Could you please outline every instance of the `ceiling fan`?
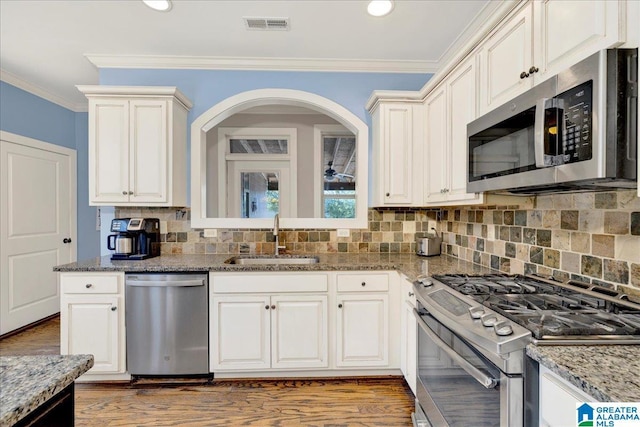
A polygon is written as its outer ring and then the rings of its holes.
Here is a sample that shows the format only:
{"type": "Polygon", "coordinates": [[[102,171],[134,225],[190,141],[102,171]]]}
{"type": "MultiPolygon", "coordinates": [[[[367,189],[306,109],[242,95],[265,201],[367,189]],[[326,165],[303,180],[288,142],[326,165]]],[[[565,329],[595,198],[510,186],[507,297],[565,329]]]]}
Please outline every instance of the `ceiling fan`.
{"type": "Polygon", "coordinates": [[[342,173],[338,173],[335,169],[332,168],[333,164],[333,160],[328,162],[328,167],[324,172],[324,176],[325,180],[330,181],[336,180],[337,179],[343,181],[349,180],[350,181],[355,177],[352,175],[342,173]]]}

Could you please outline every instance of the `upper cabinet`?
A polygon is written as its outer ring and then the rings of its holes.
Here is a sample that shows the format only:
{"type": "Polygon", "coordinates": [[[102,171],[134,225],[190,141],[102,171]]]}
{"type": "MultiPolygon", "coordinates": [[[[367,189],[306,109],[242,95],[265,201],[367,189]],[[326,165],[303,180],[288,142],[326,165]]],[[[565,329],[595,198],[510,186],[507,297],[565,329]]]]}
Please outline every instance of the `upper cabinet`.
{"type": "Polygon", "coordinates": [[[426,167],[426,175],[424,197],[425,205],[472,204],[484,203],[483,193],[466,193],[466,147],[467,141],[466,128],[468,123],[476,118],[476,58],[472,55],[451,72],[439,86],[430,93],[425,100],[426,134],[424,163],[426,167]]]}
{"type": "Polygon", "coordinates": [[[624,13],[627,2],[615,0],[564,1],[560,0],[536,0],[525,4],[507,19],[481,44],[480,55],[480,115],[491,110],[564,69],[600,50],[616,46],[624,40],[624,13]]]}
{"type": "Polygon", "coordinates": [[[187,114],[192,104],[176,87],[124,87],[102,86],[78,86],[79,90],[85,94],[89,100],[89,204],[95,205],[138,206],[185,206],[187,201],[187,160],[186,156],[187,114]]]}
{"type": "Polygon", "coordinates": [[[372,111],[373,125],[373,189],[372,200],[373,206],[419,206],[422,202],[421,196],[423,177],[423,167],[422,158],[424,134],[424,111],[421,103],[387,101],[380,99],[372,111]]]}

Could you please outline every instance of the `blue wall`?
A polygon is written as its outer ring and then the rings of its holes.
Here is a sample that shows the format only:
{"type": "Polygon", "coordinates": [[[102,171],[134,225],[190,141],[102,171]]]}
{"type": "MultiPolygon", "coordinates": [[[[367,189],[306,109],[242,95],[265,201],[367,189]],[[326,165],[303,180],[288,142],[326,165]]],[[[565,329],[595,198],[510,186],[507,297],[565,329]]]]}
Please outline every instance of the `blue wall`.
{"type": "Polygon", "coordinates": [[[373,90],[419,90],[429,79],[432,74],[319,72],[251,71],[160,69],[100,69],[100,85],[121,85],[176,86],[195,104],[189,114],[189,124],[212,106],[229,97],[250,90],[269,88],[283,88],[301,90],[321,95],[345,107],[370,125],[370,117],[364,107],[373,90]]]}
{"type": "Polygon", "coordinates": [[[96,209],[88,205],[88,191],[87,174],[88,162],[87,158],[88,136],[88,118],[87,113],[77,113],[4,82],[0,81],[0,130],[5,131],[65,147],[77,150],[77,260],[92,258],[100,255],[100,236],[96,229],[95,221],[96,209]]]}

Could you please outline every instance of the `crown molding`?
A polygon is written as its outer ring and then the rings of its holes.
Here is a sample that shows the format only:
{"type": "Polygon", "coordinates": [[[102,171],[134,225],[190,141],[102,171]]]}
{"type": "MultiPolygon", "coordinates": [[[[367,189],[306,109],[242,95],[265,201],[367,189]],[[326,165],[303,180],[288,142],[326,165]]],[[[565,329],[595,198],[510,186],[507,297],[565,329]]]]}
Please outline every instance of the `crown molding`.
{"type": "Polygon", "coordinates": [[[438,61],[382,60],[321,59],[297,58],[209,57],[162,55],[158,56],[136,55],[85,54],[86,58],[97,68],[135,68],[158,69],[197,69],[220,70],[255,70],[278,71],[311,71],[334,72],[378,72],[401,73],[432,73],[438,70],[438,61]]]}
{"type": "Polygon", "coordinates": [[[51,92],[12,73],[2,69],[0,69],[0,80],[27,92],[72,111],[73,112],[88,112],[88,107],[87,103],[77,104],[69,101],[51,92]]]}

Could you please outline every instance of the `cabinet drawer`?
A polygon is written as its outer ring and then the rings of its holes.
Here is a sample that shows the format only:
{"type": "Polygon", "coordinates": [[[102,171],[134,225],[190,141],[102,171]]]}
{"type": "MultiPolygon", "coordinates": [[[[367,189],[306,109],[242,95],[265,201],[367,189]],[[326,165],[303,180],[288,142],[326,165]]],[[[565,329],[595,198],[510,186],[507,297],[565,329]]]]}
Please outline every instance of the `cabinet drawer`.
{"type": "Polygon", "coordinates": [[[360,274],[354,275],[339,274],[337,277],[337,288],[338,292],[348,292],[363,291],[367,292],[378,291],[388,291],[389,285],[389,279],[388,274],[360,274]]]}
{"type": "Polygon", "coordinates": [[[73,294],[91,294],[102,293],[112,294],[120,292],[123,275],[118,273],[110,273],[108,274],[62,274],[60,278],[62,293],[73,294]]]}
{"type": "Polygon", "coordinates": [[[266,272],[267,273],[239,274],[210,274],[210,284],[211,288],[214,293],[263,293],[286,292],[327,292],[328,288],[328,280],[326,274],[278,274],[266,272]]]}

